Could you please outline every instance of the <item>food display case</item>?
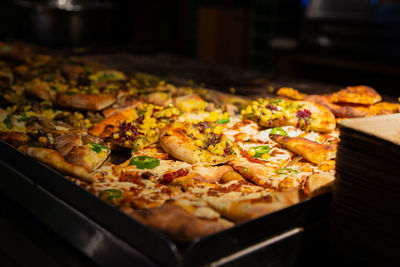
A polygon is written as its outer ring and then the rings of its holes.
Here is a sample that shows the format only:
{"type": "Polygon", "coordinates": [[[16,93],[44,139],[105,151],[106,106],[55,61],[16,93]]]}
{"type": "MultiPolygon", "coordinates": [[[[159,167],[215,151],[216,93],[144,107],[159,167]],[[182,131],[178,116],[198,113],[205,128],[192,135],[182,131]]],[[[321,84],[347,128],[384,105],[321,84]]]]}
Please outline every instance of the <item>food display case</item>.
{"type": "MultiPolygon", "coordinates": [[[[0,188],[0,195],[3,203],[1,217],[6,231],[19,237],[25,249],[26,257],[19,257],[12,248],[12,237],[5,234],[7,242],[2,242],[1,248],[5,259],[22,266],[33,262],[46,263],[55,263],[64,266],[74,265],[125,266],[137,265],[150,266],[195,266],[199,265],[220,266],[240,266],[244,264],[251,264],[255,266],[292,266],[309,261],[311,250],[326,254],[327,238],[327,220],[329,212],[331,196],[330,192],[302,201],[297,204],[255,219],[237,224],[233,227],[189,242],[177,242],[133,219],[113,206],[74,184],[59,173],[1,141],[1,159],[0,163],[3,182],[0,188]],[[322,245],[317,250],[314,246],[315,241],[322,245]]],[[[158,58],[114,55],[89,56],[99,62],[108,62],[111,67],[125,70],[132,69],[144,71],[155,70],[156,74],[182,82],[186,81],[191,76],[184,78],[175,76],[176,70],[159,67],[165,63],[158,58]]],[[[210,83],[224,79],[227,86],[234,82],[231,77],[235,77],[249,82],[237,84],[237,90],[253,94],[265,94],[266,88],[258,86],[255,77],[260,77],[260,73],[250,72],[235,76],[235,70],[217,69],[221,74],[216,80],[214,74],[203,73],[203,79],[210,83]]],[[[188,61],[181,61],[178,68],[184,68],[185,64],[210,69],[210,67],[188,61]]],[[[313,91],[320,86],[302,81],[303,88],[313,91]]],[[[270,80],[268,87],[288,84],[288,82],[270,80]]],[[[226,89],[230,87],[215,83],[214,88],[226,89]]],[[[198,71],[185,68],[189,75],[198,71]]],[[[162,56],[169,61],[178,59],[162,56]]]]}
{"type": "Polygon", "coordinates": [[[4,0],[0,5],[0,127],[0,266],[278,266],[388,264],[396,263],[398,213],[396,209],[398,185],[396,162],[399,152],[398,145],[400,104],[395,86],[398,72],[398,1],[308,1],[215,1],[35,0],[4,0]],[[381,136],[389,130],[391,139],[381,136]]]}

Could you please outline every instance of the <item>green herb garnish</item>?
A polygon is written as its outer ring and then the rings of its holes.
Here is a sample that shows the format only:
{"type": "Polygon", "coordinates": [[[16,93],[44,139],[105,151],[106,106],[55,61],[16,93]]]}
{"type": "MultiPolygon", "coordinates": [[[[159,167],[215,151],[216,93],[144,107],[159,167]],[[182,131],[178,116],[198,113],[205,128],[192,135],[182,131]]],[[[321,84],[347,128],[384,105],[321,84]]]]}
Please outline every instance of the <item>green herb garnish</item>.
{"type": "Polygon", "coordinates": [[[109,152],[109,148],[106,146],[94,143],[90,143],[90,145],[91,147],[89,148],[97,153],[99,153],[103,150],[107,150],[105,151],[109,152]]]}

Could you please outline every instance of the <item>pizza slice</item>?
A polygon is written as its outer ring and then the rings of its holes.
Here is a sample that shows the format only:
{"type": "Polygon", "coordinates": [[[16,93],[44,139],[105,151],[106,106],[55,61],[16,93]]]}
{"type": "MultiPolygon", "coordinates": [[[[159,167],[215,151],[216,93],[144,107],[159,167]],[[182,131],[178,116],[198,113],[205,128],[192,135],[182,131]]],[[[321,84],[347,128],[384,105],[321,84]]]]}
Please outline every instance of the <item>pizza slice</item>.
{"type": "Polygon", "coordinates": [[[34,79],[33,81],[26,83],[24,87],[25,91],[31,95],[36,97],[42,100],[45,100],[50,101],[54,103],[56,101],[57,95],[57,91],[52,89],[49,84],[48,82],[40,80],[41,79],[34,79]]]}
{"type": "Polygon", "coordinates": [[[88,171],[88,170],[81,166],[72,164],[66,161],[62,155],[58,152],[52,149],[36,147],[28,147],[27,150],[27,154],[32,157],[38,160],[63,174],[79,178],[86,182],[91,183],[95,181],[92,175],[88,171]]]}
{"type": "Polygon", "coordinates": [[[86,86],[81,86],[61,80],[46,81],[37,78],[32,81],[27,83],[24,85],[26,92],[42,100],[50,101],[55,104],[64,107],[83,110],[99,111],[113,104],[117,98],[117,89],[111,90],[99,90],[99,89],[86,86]]]}
{"type": "Polygon", "coordinates": [[[104,143],[102,139],[93,136],[87,135],[70,134],[67,134],[56,137],[54,143],[55,150],[59,152],[67,161],[73,164],[83,167],[89,171],[93,171],[102,165],[111,153],[110,147],[104,143]]]}
{"type": "Polygon", "coordinates": [[[183,161],[175,160],[158,145],[154,144],[137,151],[133,153],[131,158],[118,166],[123,173],[130,173],[135,176],[139,176],[145,179],[148,179],[153,182],[166,185],[173,184],[173,180],[196,173],[201,175],[201,181],[212,183],[218,181],[225,172],[232,171],[232,168],[228,166],[207,166],[196,164],[193,165],[183,161]]]}
{"type": "Polygon", "coordinates": [[[320,132],[330,132],[336,128],[335,116],[325,107],[318,104],[305,101],[296,101],[272,98],[266,98],[254,101],[243,109],[241,113],[243,117],[255,121],[261,126],[271,128],[271,127],[294,126],[304,130],[310,130],[320,132]]]}
{"type": "Polygon", "coordinates": [[[176,158],[191,163],[197,163],[207,165],[214,165],[224,163],[231,160],[236,156],[233,149],[233,145],[225,136],[222,132],[223,128],[212,123],[204,122],[200,122],[195,124],[175,122],[166,128],[161,135],[160,144],[164,150],[176,158]]]}
{"type": "Polygon", "coordinates": [[[294,136],[304,133],[305,132],[295,127],[289,126],[272,128],[272,129],[261,130],[255,122],[246,120],[235,124],[224,132],[228,138],[236,142],[237,146],[237,158],[227,163],[248,180],[258,185],[271,188],[278,188],[275,180],[270,178],[275,172],[275,171],[281,168],[294,157],[294,153],[286,149],[279,147],[277,143],[270,138],[270,133],[277,133],[294,136]]]}
{"type": "Polygon", "coordinates": [[[125,171],[119,166],[111,164],[103,164],[100,168],[90,173],[91,180],[90,181],[83,179],[79,176],[73,175],[69,175],[80,179],[73,179],[72,181],[102,199],[109,202],[114,205],[121,207],[125,206],[136,209],[148,209],[158,207],[162,205],[166,201],[172,197],[182,193],[182,192],[178,187],[155,183],[145,177],[143,177],[132,171],[125,171]]]}
{"type": "Polygon", "coordinates": [[[337,148],[337,144],[320,144],[302,137],[291,137],[280,135],[272,135],[271,138],[276,142],[285,148],[303,157],[312,163],[319,164],[330,159],[335,157],[337,148]]]}
{"type": "Polygon", "coordinates": [[[356,104],[371,105],[381,101],[382,97],[372,88],[364,85],[360,85],[356,86],[347,86],[347,87],[329,95],[328,96],[330,102],[335,103],[345,103],[356,104]]]}
{"type": "Polygon", "coordinates": [[[191,241],[196,238],[205,236],[233,226],[233,223],[221,217],[221,215],[209,206],[207,202],[189,193],[185,193],[176,196],[168,200],[162,205],[156,208],[143,210],[135,210],[130,208],[124,207],[121,208],[124,212],[143,223],[168,235],[177,240],[184,241],[191,241]]]}
{"type": "Polygon", "coordinates": [[[187,176],[175,181],[175,183],[179,183],[184,189],[186,191],[191,193],[204,200],[215,210],[225,217],[235,222],[239,222],[251,219],[276,211],[285,207],[296,203],[300,200],[298,191],[296,190],[289,192],[272,192],[272,191],[259,186],[254,185],[246,181],[233,179],[225,183],[212,183],[198,182],[192,176],[187,176]]]}
{"type": "Polygon", "coordinates": [[[293,88],[285,87],[281,87],[276,91],[276,95],[290,99],[295,100],[304,100],[307,96],[307,94],[302,93],[297,90],[293,88]]]}
{"type": "Polygon", "coordinates": [[[45,101],[39,102],[33,102],[29,101],[22,105],[16,105],[8,107],[7,110],[0,109],[0,135],[2,140],[7,140],[12,143],[17,147],[26,145],[53,148],[55,138],[66,133],[73,133],[83,135],[86,133],[86,129],[90,126],[92,122],[96,120],[96,116],[87,114],[86,117],[82,114],[78,112],[73,113],[54,109],[51,107],[51,103],[45,101]]]}
{"type": "Polygon", "coordinates": [[[179,110],[172,106],[168,107],[155,106],[151,104],[138,103],[138,104],[134,106],[113,114],[103,120],[89,129],[88,133],[102,138],[118,146],[137,150],[157,142],[159,139],[160,130],[170,123],[173,118],[179,114],[179,110]]]}
{"type": "Polygon", "coordinates": [[[99,111],[104,109],[113,104],[116,100],[116,93],[98,94],[66,94],[58,93],[54,102],[58,105],[64,107],[82,110],[99,111]]]}
{"type": "Polygon", "coordinates": [[[400,113],[400,104],[398,103],[383,102],[379,102],[369,107],[368,114],[369,116],[382,115],[397,113],[400,113]]]}
{"type": "MultiPolygon", "coordinates": [[[[380,102],[382,98],[373,88],[363,85],[359,85],[357,86],[349,86],[331,94],[325,95],[326,99],[331,103],[345,103],[352,104],[371,105],[380,102]]],[[[292,88],[283,87],[278,89],[279,90],[275,93],[279,96],[288,97],[286,98],[297,100],[306,100],[309,95],[302,93],[292,88]]]]}
{"type": "Polygon", "coordinates": [[[290,88],[281,88],[277,91],[277,95],[297,100],[299,99],[320,104],[326,107],[338,118],[351,118],[362,117],[386,114],[391,114],[400,112],[400,105],[396,103],[381,102],[381,97],[374,89],[363,85],[351,87],[349,86],[334,93],[326,95],[308,95],[301,93],[294,89],[290,88]]]}
{"type": "Polygon", "coordinates": [[[305,179],[303,183],[303,192],[310,197],[312,197],[324,193],[328,192],[332,190],[332,186],[335,179],[334,173],[330,172],[318,172],[312,174],[305,179]]]}
{"type": "Polygon", "coordinates": [[[288,162],[294,155],[293,153],[285,149],[280,148],[276,145],[270,144],[251,142],[238,142],[238,157],[230,162],[228,164],[240,173],[240,174],[248,180],[258,185],[266,187],[275,188],[275,181],[271,177],[274,173],[288,162]]]}
{"type": "Polygon", "coordinates": [[[297,156],[280,169],[276,170],[274,174],[269,178],[275,181],[276,188],[281,191],[293,190],[293,188],[297,188],[302,189],[305,194],[309,196],[317,194],[318,190],[323,187],[328,189],[330,185],[333,182],[335,173],[334,169],[335,165],[335,161],[327,161],[322,164],[317,165],[310,162],[299,156],[297,156]]]}
{"type": "Polygon", "coordinates": [[[305,98],[306,101],[317,103],[326,107],[338,118],[352,118],[363,117],[368,116],[369,108],[368,106],[356,105],[351,105],[334,103],[330,102],[329,98],[328,96],[320,95],[310,95],[305,98]]]}

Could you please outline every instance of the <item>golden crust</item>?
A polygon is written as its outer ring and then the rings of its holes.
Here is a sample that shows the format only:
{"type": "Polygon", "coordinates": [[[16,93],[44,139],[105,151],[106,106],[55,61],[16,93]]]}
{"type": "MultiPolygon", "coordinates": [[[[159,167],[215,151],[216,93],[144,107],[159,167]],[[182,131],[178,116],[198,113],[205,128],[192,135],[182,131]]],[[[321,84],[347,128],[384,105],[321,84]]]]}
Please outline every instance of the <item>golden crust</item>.
{"type": "Polygon", "coordinates": [[[370,106],[369,110],[369,114],[370,116],[381,115],[389,114],[398,113],[400,112],[400,104],[397,103],[381,102],[370,106]]]}
{"type": "Polygon", "coordinates": [[[89,110],[98,111],[104,109],[109,106],[113,104],[116,100],[115,94],[80,94],[72,95],[62,94],[58,94],[55,102],[59,105],[65,107],[73,108],[81,110],[89,110]]]}
{"type": "Polygon", "coordinates": [[[363,85],[356,86],[349,86],[334,93],[329,96],[330,102],[337,103],[343,103],[360,104],[369,105],[374,104],[382,100],[382,98],[373,88],[363,85]]]}
{"type": "Polygon", "coordinates": [[[84,168],[80,166],[72,164],[66,161],[61,155],[61,154],[54,150],[45,148],[29,147],[27,150],[27,154],[32,157],[38,160],[55,169],[61,173],[65,175],[76,177],[90,183],[92,183],[94,180],[90,173],[84,168]]]}
{"type": "Polygon", "coordinates": [[[274,168],[270,166],[266,166],[260,163],[252,162],[248,161],[247,159],[242,157],[238,157],[238,158],[228,163],[237,171],[247,180],[261,186],[265,186],[269,185],[269,181],[268,177],[274,173],[279,167],[274,168]]]}
{"type": "Polygon", "coordinates": [[[328,172],[324,172],[322,173],[316,173],[309,176],[304,185],[304,192],[310,197],[311,197],[327,192],[331,191],[331,187],[335,178],[333,173],[328,172]]]}
{"type": "Polygon", "coordinates": [[[311,102],[317,103],[326,107],[333,113],[336,118],[353,118],[370,116],[388,114],[396,113],[400,112],[400,105],[396,103],[381,102],[381,97],[374,89],[363,85],[350,87],[347,87],[332,94],[328,95],[309,95],[303,94],[296,90],[291,88],[282,88],[278,90],[277,95],[287,97],[291,99],[310,101],[311,102]]]}
{"type": "Polygon", "coordinates": [[[233,226],[231,222],[221,219],[214,220],[199,218],[191,214],[184,209],[178,206],[171,204],[168,201],[161,206],[156,208],[144,210],[134,210],[127,207],[121,207],[123,211],[137,220],[170,236],[178,240],[185,241],[190,241],[198,237],[209,235],[227,228],[233,226]]]}
{"type": "Polygon", "coordinates": [[[29,140],[29,136],[22,132],[6,131],[0,131],[0,139],[6,142],[15,147],[18,147],[23,145],[28,144],[29,140]]]}
{"type": "Polygon", "coordinates": [[[270,138],[284,147],[301,156],[313,163],[319,164],[328,160],[335,156],[337,147],[337,145],[325,145],[316,143],[305,138],[299,137],[291,137],[279,135],[271,135],[270,138]]]}
{"type": "Polygon", "coordinates": [[[291,88],[285,87],[281,87],[283,88],[277,89],[279,90],[275,93],[279,96],[287,97],[287,98],[295,100],[302,100],[308,95],[299,92],[298,90],[291,88]]]}
{"type": "Polygon", "coordinates": [[[43,81],[33,81],[25,87],[25,90],[30,94],[40,99],[54,102],[56,100],[57,96],[57,92],[51,89],[48,83],[43,81]]]}
{"type": "Polygon", "coordinates": [[[239,199],[220,199],[216,198],[214,199],[210,198],[208,202],[211,206],[227,218],[237,222],[245,221],[259,217],[273,212],[294,204],[300,202],[299,191],[297,190],[290,190],[292,191],[280,192],[276,192],[270,193],[262,198],[248,199],[243,200],[239,199]]]}
{"type": "Polygon", "coordinates": [[[339,105],[329,102],[329,101],[328,97],[319,95],[310,95],[305,98],[306,101],[314,102],[322,105],[326,107],[333,113],[335,117],[342,118],[349,118],[364,117],[368,115],[368,107],[358,106],[343,105],[339,105]]]}

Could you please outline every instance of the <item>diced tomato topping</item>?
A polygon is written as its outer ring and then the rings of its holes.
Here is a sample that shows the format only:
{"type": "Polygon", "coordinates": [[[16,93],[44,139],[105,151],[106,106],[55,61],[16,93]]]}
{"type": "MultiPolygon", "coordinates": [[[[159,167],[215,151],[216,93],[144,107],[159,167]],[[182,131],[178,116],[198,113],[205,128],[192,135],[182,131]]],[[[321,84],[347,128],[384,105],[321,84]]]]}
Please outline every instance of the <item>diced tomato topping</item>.
{"type": "Polygon", "coordinates": [[[175,179],[179,177],[185,176],[187,175],[189,171],[186,169],[179,169],[179,170],[174,172],[168,173],[163,175],[163,183],[170,183],[175,179]]]}

